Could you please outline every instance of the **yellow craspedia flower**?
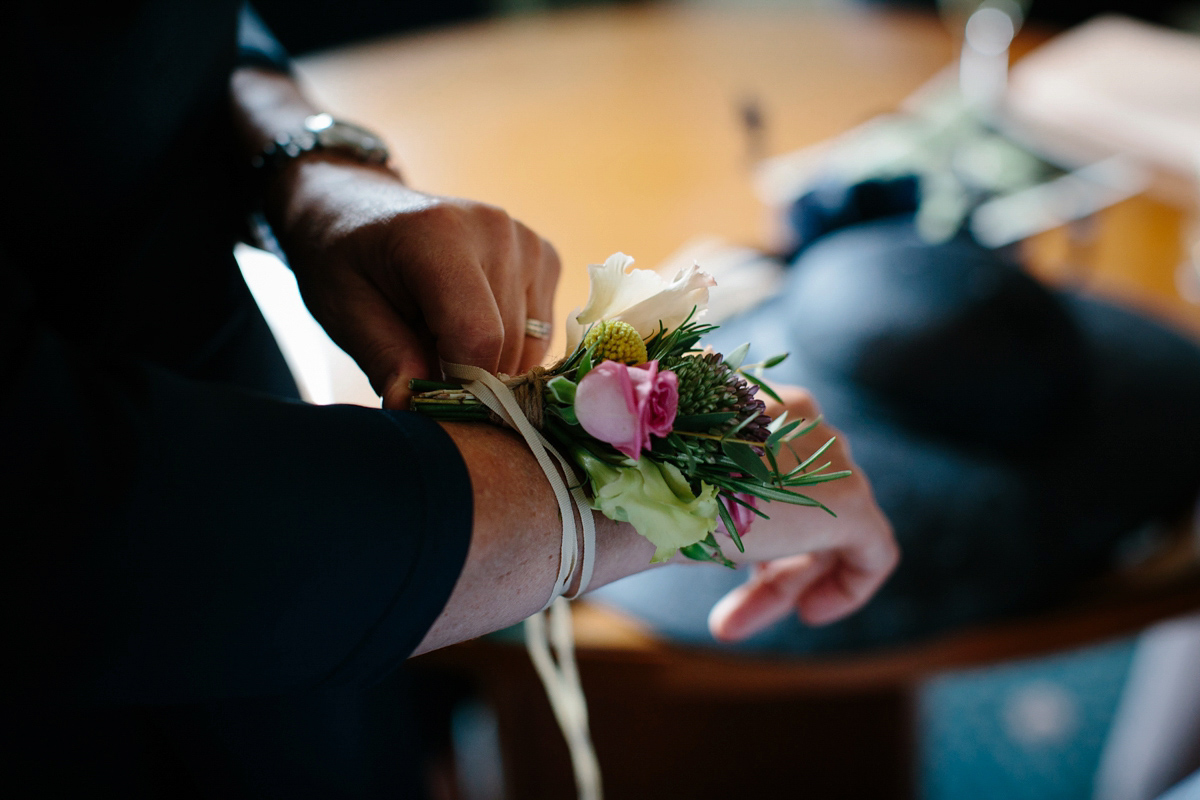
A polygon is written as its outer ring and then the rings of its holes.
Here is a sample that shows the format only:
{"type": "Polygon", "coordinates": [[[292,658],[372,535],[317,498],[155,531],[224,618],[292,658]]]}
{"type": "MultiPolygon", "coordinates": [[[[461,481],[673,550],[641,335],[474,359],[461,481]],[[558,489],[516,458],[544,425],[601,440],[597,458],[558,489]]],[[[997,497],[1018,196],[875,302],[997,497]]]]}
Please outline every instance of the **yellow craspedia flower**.
{"type": "Polygon", "coordinates": [[[648,355],[644,341],[633,326],[621,320],[600,320],[591,327],[584,339],[583,344],[585,348],[596,345],[592,362],[597,363],[605,359],[630,365],[642,364],[647,361],[648,355]]]}

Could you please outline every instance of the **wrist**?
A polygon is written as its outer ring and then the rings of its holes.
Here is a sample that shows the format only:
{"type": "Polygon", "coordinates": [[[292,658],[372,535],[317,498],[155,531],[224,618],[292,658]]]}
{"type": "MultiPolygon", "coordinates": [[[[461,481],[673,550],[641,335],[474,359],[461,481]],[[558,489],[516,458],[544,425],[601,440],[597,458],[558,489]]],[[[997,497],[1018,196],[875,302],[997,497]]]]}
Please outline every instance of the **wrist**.
{"type": "Polygon", "coordinates": [[[283,227],[291,214],[292,196],[304,186],[314,182],[307,178],[314,165],[330,166],[353,171],[360,176],[382,176],[394,185],[400,182],[398,171],[388,166],[388,152],[381,137],[359,126],[333,119],[330,115],[318,112],[300,91],[291,76],[255,67],[243,67],[235,71],[231,79],[234,118],[242,148],[244,168],[244,190],[248,211],[253,219],[252,228],[265,229],[269,237],[287,238],[283,227]]]}
{"type": "Polygon", "coordinates": [[[404,185],[396,173],[382,166],[362,164],[334,152],[315,152],[289,164],[271,179],[261,198],[261,208],[264,219],[289,255],[302,242],[321,242],[329,235],[346,228],[346,220],[361,222],[378,216],[385,197],[390,208],[396,207],[397,192],[425,198],[404,185]]]}
{"type": "MultiPolygon", "coordinates": [[[[335,120],[327,113],[308,115],[300,128],[277,132],[250,162],[259,186],[259,195],[267,207],[269,200],[290,194],[312,172],[312,165],[327,165],[349,171],[344,174],[371,177],[386,176],[389,182],[402,182],[399,172],[390,162],[389,152],[380,137],[361,127],[335,120]]],[[[317,169],[315,175],[323,175],[325,170],[317,169]]]]}
{"type": "Polygon", "coordinates": [[[381,136],[357,125],[336,119],[331,115],[323,112],[306,115],[299,125],[292,125],[273,132],[271,137],[251,159],[251,166],[268,178],[281,171],[292,162],[307,158],[317,153],[336,153],[349,160],[366,165],[388,167],[390,154],[381,136]]]}

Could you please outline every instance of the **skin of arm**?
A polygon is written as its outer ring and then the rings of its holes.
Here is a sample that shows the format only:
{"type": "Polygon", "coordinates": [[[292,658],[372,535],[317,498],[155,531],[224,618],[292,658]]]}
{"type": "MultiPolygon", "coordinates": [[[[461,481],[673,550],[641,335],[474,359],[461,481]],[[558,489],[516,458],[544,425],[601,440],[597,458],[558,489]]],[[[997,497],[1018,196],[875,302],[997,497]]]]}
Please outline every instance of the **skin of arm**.
{"type": "MultiPolygon", "coordinates": [[[[439,359],[515,374],[542,362],[547,342],[524,334],[527,317],[552,322],[553,296],[561,266],[554,247],[500,209],[481,203],[426,194],[407,187],[394,172],[382,167],[362,164],[333,152],[313,151],[289,162],[266,186],[263,208],[287,256],[307,306],[329,334],[364,370],[387,409],[407,407],[409,379],[440,376],[439,359]]],[[[234,116],[247,161],[283,131],[301,131],[305,117],[318,112],[288,75],[255,67],[236,69],[231,81],[234,116]]]]}
{"type": "MultiPolygon", "coordinates": [[[[820,501],[836,513],[836,517],[817,509],[772,503],[765,509],[772,519],[756,521],[745,538],[748,560],[757,562],[747,582],[714,605],[709,618],[710,631],[718,640],[735,641],[746,638],[793,612],[809,625],[823,625],[842,619],[862,607],[895,569],[900,555],[890,523],[877,504],[867,476],[854,461],[847,440],[823,420],[813,432],[795,441],[795,449],[803,458],[833,436],[837,440],[820,461],[830,460],[830,471],[851,470],[852,476],[804,488],[801,492],[820,501]]],[[[765,413],[774,419],[786,409],[789,419],[818,419],[821,415],[813,396],[803,388],[782,386],[775,389],[785,403],[767,400],[765,413]]],[[[779,467],[785,471],[797,464],[793,450],[787,447],[780,453],[779,467]]]]}
{"type": "MultiPolygon", "coordinates": [[[[418,654],[507,627],[542,609],[557,575],[562,528],[553,491],[525,442],[513,432],[486,424],[442,423],[461,452],[470,474],[474,505],[474,519],[471,544],[461,575],[443,611],[413,655],[418,654]]],[[[596,588],[649,567],[655,547],[627,525],[594,513],[597,553],[591,588],[596,588]]]]}

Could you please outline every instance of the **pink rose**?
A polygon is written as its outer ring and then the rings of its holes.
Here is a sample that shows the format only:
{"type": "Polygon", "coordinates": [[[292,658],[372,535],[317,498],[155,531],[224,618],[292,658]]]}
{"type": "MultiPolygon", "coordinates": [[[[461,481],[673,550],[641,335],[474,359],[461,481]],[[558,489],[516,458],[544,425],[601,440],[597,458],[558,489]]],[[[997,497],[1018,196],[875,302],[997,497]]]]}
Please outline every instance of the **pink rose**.
{"type": "Polygon", "coordinates": [[[658,361],[651,361],[642,366],[630,367],[622,363],[606,360],[588,372],[577,387],[574,409],[581,426],[592,436],[611,445],[634,460],[639,459],[641,451],[650,449],[650,434],[664,438],[670,432],[677,413],[678,399],[677,375],[670,371],[659,372],[658,361]]]}

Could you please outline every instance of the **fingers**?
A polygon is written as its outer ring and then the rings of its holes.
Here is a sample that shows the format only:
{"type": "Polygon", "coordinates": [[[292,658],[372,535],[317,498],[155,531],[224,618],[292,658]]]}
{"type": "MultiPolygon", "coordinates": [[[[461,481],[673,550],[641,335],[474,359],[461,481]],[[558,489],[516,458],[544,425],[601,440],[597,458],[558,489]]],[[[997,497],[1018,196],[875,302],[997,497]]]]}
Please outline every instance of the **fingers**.
{"type": "Polygon", "coordinates": [[[880,534],[862,538],[860,543],[838,552],[838,557],[830,569],[813,582],[797,599],[797,611],[806,623],[814,625],[828,624],[845,617],[862,607],[886,580],[898,563],[899,553],[889,524],[881,512],[877,512],[873,528],[880,534]]]}
{"type": "Polygon", "coordinates": [[[417,335],[420,344],[418,348],[419,355],[405,359],[398,369],[394,370],[383,382],[382,391],[377,390],[381,398],[381,408],[388,410],[409,410],[410,400],[415,393],[410,388],[410,382],[414,379],[431,379],[440,377],[440,364],[437,370],[430,366],[438,363],[438,356],[432,342],[428,338],[417,335]]]}
{"type": "Polygon", "coordinates": [[[844,547],[782,558],[760,564],[748,582],[721,599],[710,612],[709,627],[714,637],[725,642],[742,640],[770,626],[794,611],[808,625],[824,625],[841,619],[862,607],[884,582],[896,566],[899,552],[886,519],[876,508],[860,521],[860,536],[844,547]]]}
{"type": "Polygon", "coordinates": [[[798,597],[828,568],[829,554],[803,554],[768,562],[759,566],[748,581],[721,599],[711,610],[708,621],[710,631],[715,638],[722,641],[740,641],[768,627],[794,611],[798,597]]]}
{"type": "Polygon", "coordinates": [[[519,374],[527,339],[524,331],[527,305],[524,297],[514,297],[498,303],[503,326],[503,342],[498,363],[498,371],[510,375],[519,374]]]}
{"type": "Polygon", "coordinates": [[[412,378],[431,378],[428,344],[404,321],[387,299],[368,283],[362,282],[344,290],[346,298],[330,322],[330,333],[338,343],[363,369],[375,390],[383,399],[383,408],[398,410],[406,408],[411,394],[407,384],[412,378]]]}
{"type": "Polygon", "coordinates": [[[497,373],[504,350],[505,327],[512,324],[512,312],[503,315],[478,254],[473,246],[463,247],[463,242],[473,242],[476,234],[456,206],[435,205],[421,211],[420,225],[432,232],[415,252],[398,252],[392,255],[392,261],[403,273],[407,292],[419,308],[421,319],[436,344],[438,354],[443,360],[483,368],[497,373]]]}
{"type": "MultiPolygon", "coordinates": [[[[553,297],[559,272],[558,258],[553,248],[530,229],[505,215],[504,219],[511,230],[512,249],[504,263],[485,264],[485,270],[498,303],[504,327],[504,342],[500,358],[500,371],[510,374],[519,374],[543,362],[549,343],[548,339],[528,334],[526,322],[531,319],[553,324],[553,297]]],[[[499,259],[502,254],[496,252],[493,257],[499,259]]]]}
{"type": "MultiPolygon", "coordinates": [[[[526,296],[526,318],[549,323],[552,331],[554,323],[553,301],[561,266],[557,252],[548,242],[538,239],[539,247],[538,259],[526,296]]],[[[517,371],[524,372],[545,362],[547,353],[551,340],[549,336],[544,338],[529,335],[524,329],[525,320],[521,320],[522,329],[523,347],[517,371]]]]}
{"type": "Polygon", "coordinates": [[[796,610],[802,620],[811,625],[825,625],[846,617],[861,608],[880,586],[888,574],[888,570],[875,570],[863,569],[844,559],[838,559],[831,568],[823,572],[796,600],[796,610]]]}
{"type": "MultiPolygon", "coordinates": [[[[548,342],[526,335],[526,320],[532,318],[550,322],[559,269],[558,256],[549,244],[498,208],[457,201],[422,209],[422,227],[437,234],[426,238],[420,250],[419,264],[411,264],[412,252],[398,252],[393,257],[406,274],[405,288],[413,298],[443,360],[474,365],[493,372],[518,373],[544,360],[548,342]]],[[[403,238],[405,251],[412,247],[412,241],[403,238]]]]}
{"type": "Polygon", "coordinates": [[[499,371],[511,375],[520,373],[528,338],[525,332],[526,319],[532,314],[528,301],[528,283],[527,274],[533,272],[527,266],[530,261],[538,258],[539,240],[530,230],[506,217],[507,224],[511,231],[505,233],[512,242],[510,250],[491,254],[492,263],[484,264],[484,270],[498,305],[503,325],[503,343],[499,360],[499,371]]]}
{"type": "Polygon", "coordinates": [[[295,258],[298,278],[304,273],[305,296],[318,319],[367,374],[387,409],[405,406],[410,378],[438,376],[440,361],[464,364],[515,375],[544,360],[548,341],[525,334],[528,317],[550,322],[559,269],[558,256],[549,244],[498,208],[468,201],[420,195],[415,201],[411,190],[393,187],[370,195],[371,202],[353,207],[355,214],[347,214],[341,206],[334,207],[308,258],[295,258]]]}
{"type": "MultiPolygon", "coordinates": [[[[746,555],[753,560],[768,560],[746,584],[728,595],[715,606],[708,621],[715,638],[740,641],[794,612],[807,624],[822,625],[841,619],[863,606],[891,573],[899,558],[891,526],[875,501],[869,482],[854,462],[846,442],[838,436],[824,455],[833,470],[851,470],[851,475],[835,481],[802,487],[804,493],[836,510],[836,517],[791,505],[772,511],[771,518],[757,522],[754,537],[748,537],[746,555]],[[793,555],[799,549],[805,555],[793,555]]],[[[790,418],[816,420],[821,414],[812,396],[802,388],[775,386],[784,403],[767,402],[767,413],[775,417],[786,408],[790,418]]],[[[826,423],[820,423],[806,438],[789,447],[780,462],[788,463],[839,435],[826,423]]]]}

